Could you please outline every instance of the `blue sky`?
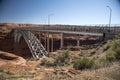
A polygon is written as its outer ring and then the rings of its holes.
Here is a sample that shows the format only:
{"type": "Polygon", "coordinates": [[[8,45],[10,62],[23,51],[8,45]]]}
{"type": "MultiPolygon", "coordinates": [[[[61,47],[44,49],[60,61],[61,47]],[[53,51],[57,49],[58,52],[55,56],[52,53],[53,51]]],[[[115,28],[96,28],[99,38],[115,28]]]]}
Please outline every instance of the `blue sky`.
{"type": "Polygon", "coordinates": [[[50,16],[50,24],[66,24],[75,25],[92,24],[108,24],[109,20],[109,15],[110,11],[109,8],[105,7],[108,5],[112,8],[112,24],[120,24],[120,0],[0,0],[0,22],[18,23],[24,23],[41,24],[47,24],[48,22],[48,15],[50,14],[54,14],[50,16]]]}

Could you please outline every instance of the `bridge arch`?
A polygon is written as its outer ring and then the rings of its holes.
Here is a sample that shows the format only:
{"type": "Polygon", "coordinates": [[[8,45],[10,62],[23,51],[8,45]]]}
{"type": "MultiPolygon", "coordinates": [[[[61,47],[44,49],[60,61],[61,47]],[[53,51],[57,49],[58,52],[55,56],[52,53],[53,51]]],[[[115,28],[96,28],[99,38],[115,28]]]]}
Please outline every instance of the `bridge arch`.
{"type": "Polygon", "coordinates": [[[31,58],[32,56],[32,55],[28,46],[23,36],[21,35],[18,42],[16,42],[14,48],[15,46],[15,54],[16,54],[24,58],[31,58]]]}
{"type": "MultiPolygon", "coordinates": [[[[14,29],[14,34],[15,38],[14,36],[15,43],[16,45],[21,41],[19,40],[23,37],[28,46],[30,51],[32,54],[33,58],[36,58],[34,59],[39,58],[44,56],[48,56],[48,53],[45,49],[41,43],[33,33],[29,31],[27,31],[20,29],[14,29]]],[[[17,47],[18,46],[16,46],[16,47],[17,47]]]]}

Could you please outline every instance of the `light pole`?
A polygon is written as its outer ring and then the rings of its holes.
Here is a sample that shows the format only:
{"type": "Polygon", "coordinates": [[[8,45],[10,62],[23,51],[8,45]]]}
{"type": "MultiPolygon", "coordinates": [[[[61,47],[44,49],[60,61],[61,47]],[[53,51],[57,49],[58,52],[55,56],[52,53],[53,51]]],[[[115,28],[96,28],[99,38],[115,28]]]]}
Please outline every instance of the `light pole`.
{"type": "Polygon", "coordinates": [[[111,20],[112,10],[110,6],[105,6],[108,7],[110,9],[110,13],[109,22],[109,30],[110,32],[111,20]]]}
{"type": "Polygon", "coordinates": [[[50,25],[50,17],[54,14],[49,14],[48,17],[48,25],[50,25]]]}

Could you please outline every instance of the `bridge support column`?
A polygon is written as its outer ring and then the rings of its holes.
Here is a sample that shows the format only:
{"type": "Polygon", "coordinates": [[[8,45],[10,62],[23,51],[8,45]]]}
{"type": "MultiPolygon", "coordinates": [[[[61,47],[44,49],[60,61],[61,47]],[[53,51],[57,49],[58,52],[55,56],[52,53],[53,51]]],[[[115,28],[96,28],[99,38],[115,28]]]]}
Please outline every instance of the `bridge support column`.
{"type": "Polygon", "coordinates": [[[53,53],[53,36],[52,34],[51,43],[51,50],[53,53]]]}
{"type": "Polygon", "coordinates": [[[49,54],[49,32],[47,32],[47,50],[49,54]]]}
{"type": "Polygon", "coordinates": [[[61,35],[61,40],[60,49],[62,49],[64,45],[64,40],[63,39],[64,37],[62,36],[64,36],[62,32],[61,35]]]}
{"type": "Polygon", "coordinates": [[[47,49],[46,46],[47,39],[46,38],[46,33],[44,33],[44,39],[45,39],[44,43],[45,49],[47,49]]]}
{"type": "Polygon", "coordinates": [[[78,35],[77,36],[77,45],[79,48],[80,40],[79,38],[81,37],[78,35]]]}
{"type": "Polygon", "coordinates": [[[41,38],[41,33],[39,31],[39,38],[40,42],[41,40],[42,36],[41,38]]]}
{"type": "Polygon", "coordinates": [[[51,43],[51,52],[53,52],[53,40],[54,38],[52,34],[51,43]]]}

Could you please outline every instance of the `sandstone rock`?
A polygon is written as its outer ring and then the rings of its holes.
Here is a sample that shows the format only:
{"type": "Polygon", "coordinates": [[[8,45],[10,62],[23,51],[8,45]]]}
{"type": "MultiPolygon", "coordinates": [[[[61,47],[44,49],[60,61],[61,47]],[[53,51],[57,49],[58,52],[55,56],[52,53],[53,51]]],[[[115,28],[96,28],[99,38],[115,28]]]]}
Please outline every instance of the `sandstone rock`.
{"type": "Polygon", "coordinates": [[[13,54],[6,52],[4,52],[0,51],[0,68],[4,69],[15,70],[21,70],[25,69],[26,65],[27,67],[26,63],[26,60],[23,58],[19,56],[17,56],[13,54]]]}

